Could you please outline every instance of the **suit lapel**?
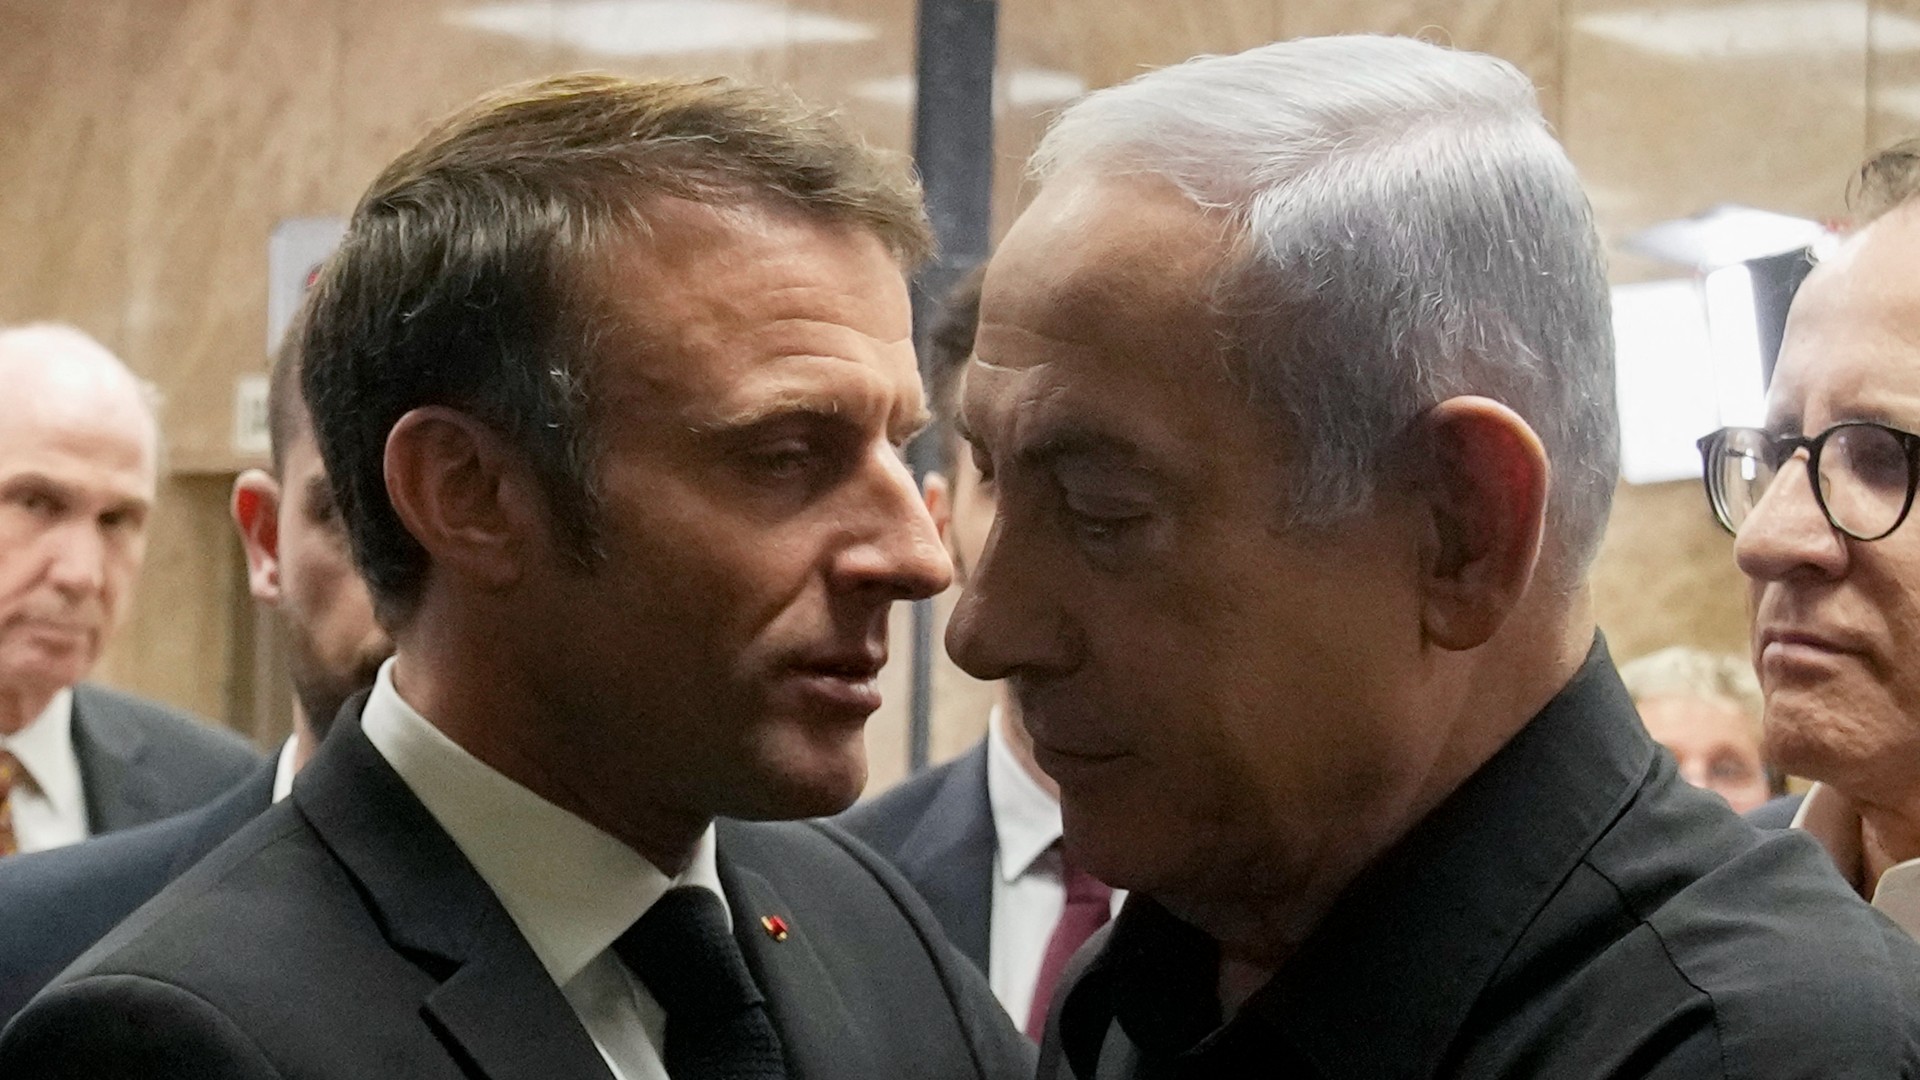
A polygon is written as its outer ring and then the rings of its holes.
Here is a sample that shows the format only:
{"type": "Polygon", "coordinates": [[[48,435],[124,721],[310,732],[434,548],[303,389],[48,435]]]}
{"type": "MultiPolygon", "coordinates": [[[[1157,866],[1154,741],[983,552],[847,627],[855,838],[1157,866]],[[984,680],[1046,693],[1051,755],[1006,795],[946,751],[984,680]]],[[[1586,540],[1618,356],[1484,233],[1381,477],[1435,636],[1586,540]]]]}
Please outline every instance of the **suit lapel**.
{"type": "Polygon", "coordinates": [[[922,895],[959,950],[983,973],[989,969],[993,865],[996,842],[986,783],[986,745],[984,741],[956,761],[919,823],[899,848],[899,869],[922,895]]]}
{"type": "Polygon", "coordinates": [[[762,875],[730,858],[723,834],[718,853],[718,869],[731,912],[735,935],[749,967],[768,1002],[768,1010],[781,1038],[791,1080],[895,1080],[880,1072],[860,1038],[830,974],[810,941],[807,927],[792,920],[790,908],[762,875]],[[788,922],[785,940],[777,940],[761,920],[772,916],[788,922]]]}
{"type": "Polygon", "coordinates": [[[336,857],[357,880],[391,945],[443,981],[422,1002],[437,1032],[485,1076],[497,1080],[545,1080],[580,1077],[609,1078],[611,1074],[579,1020],[499,902],[456,845],[362,733],[358,721],[364,698],[352,704],[297,784],[292,799],[336,857]]]}
{"type": "Polygon", "coordinates": [[[147,735],[143,730],[91,695],[84,683],[73,688],[73,757],[80,762],[80,782],[87,805],[87,830],[95,835],[112,832],[152,820],[160,814],[152,782],[133,767],[147,751],[147,735]]]}

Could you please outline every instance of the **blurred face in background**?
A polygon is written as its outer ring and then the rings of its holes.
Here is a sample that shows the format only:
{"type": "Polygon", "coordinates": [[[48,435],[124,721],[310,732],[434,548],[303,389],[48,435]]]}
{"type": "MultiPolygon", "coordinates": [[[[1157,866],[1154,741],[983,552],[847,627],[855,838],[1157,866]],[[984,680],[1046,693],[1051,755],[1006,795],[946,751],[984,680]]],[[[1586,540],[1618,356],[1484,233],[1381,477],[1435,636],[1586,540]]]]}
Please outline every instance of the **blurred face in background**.
{"type": "Polygon", "coordinates": [[[156,488],[156,427],[132,377],[88,353],[66,354],[57,340],[45,350],[23,346],[0,350],[0,502],[0,727],[10,728],[30,722],[53,694],[81,680],[99,659],[113,631],[123,622],[146,548],[146,527],[156,488]]]}
{"type": "Polygon", "coordinates": [[[1690,784],[1722,795],[1736,812],[1744,813],[1765,803],[1773,794],[1762,754],[1760,730],[1755,718],[1732,702],[1695,696],[1669,695],[1638,702],[1639,711],[1650,735],[1675,756],[1682,777],[1690,784]]]}

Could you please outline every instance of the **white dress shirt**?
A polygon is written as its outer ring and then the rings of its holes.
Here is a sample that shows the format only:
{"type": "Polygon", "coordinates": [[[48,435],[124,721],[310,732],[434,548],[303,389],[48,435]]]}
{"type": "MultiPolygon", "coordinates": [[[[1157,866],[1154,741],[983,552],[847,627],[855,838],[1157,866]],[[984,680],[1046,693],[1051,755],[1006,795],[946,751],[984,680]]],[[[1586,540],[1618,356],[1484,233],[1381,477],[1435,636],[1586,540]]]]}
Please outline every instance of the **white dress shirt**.
{"type": "MultiPolygon", "coordinates": [[[[1063,836],[1060,803],[1027,772],[1008,743],[1000,710],[996,708],[990,719],[987,741],[987,792],[997,843],[991,901],[988,980],[996,997],[1018,1026],[1026,1023],[1047,945],[1066,905],[1061,863],[1053,845],[1063,836]]],[[[1115,889],[1111,910],[1117,912],[1125,894],[1115,889]]]]}
{"type": "Polygon", "coordinates": [[[362,718],[362,730],[458,846],[503,905],[619,1080],[668,1080],[662,1060],[666,1014],[646,988],[609,948],[669,887],[688,884],[707,887],[727,905],[717,876],[713,828],[702,835],[687,871],[672,879],[613,836],[547,801],[472,756],[409,706],[395,691],[392,659],[383,664],[362,718]]]}
{"type": "Polygon", "coordinates": [[[1791,826],[1808,832],[1826,848],[1841,873],[1870,903],[1911,935],[1920,939],[1920,859],[1909,859],[1884,870],[1877,882],[1865,882],[1866,875],[1862,822],[1855,804],[1839,791],[1823,783],[1813,784],[1795,815],[1791,826]]]}
{"type": "Polygon", "coordinates": [[[278,803],[290,794],[297,770],[297,736],[289,736],[283,745],[276,761],[276,769],[271,796],[272,802],[278,803]]]}
{"type": "Polygon", "coordinates": [[[80,766],[71,738],[73,695],[71,689],[59,691],[38,716],[13,735],[0,735],[0,746],[14,755],[29,778],[16,783],[11,794],[12,824],[19,853],[39,851],[75,843],[88,838],[89,830],[80,766]]]}

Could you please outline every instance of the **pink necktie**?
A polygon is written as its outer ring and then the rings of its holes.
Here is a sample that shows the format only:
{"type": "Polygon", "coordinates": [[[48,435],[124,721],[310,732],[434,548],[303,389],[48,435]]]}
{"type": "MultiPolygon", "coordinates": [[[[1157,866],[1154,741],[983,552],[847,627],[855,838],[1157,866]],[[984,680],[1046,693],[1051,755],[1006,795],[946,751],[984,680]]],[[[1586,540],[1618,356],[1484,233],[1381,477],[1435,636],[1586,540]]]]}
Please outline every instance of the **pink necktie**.
{"type": "Polygon", "coordinates": [[[1062,914],[1048,941],[1036,983],[1025,1031],[1029,1036],[1037,1041],[1043,1033],[1055,989],[1068,962],[1081,945],[1107,922],[1110,915],[1111,889],[1085,872],[1074,867],[1063,859],[1061,863],[1066,896],[1062,914]]]}

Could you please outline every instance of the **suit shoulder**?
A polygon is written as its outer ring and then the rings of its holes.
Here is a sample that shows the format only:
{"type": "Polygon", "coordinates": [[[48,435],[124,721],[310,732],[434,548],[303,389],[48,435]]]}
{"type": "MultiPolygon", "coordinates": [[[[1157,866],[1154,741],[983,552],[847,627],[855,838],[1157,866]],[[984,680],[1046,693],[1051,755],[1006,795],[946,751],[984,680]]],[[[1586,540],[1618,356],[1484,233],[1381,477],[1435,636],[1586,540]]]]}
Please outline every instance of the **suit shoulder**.
{"type": "MultiPolygon", "coordinates": [[[[168,759],[169,769],[194,768],[203,775],[227,778],[227,782],[219,787],[231,786],[262,761],[262,755],[238,735],[193,715],[150,700],[90,683],[82,683],[74,688],[76,722],[82,729],[135,728],[152,737],[150,744],[168,759]]],[[[110,733],[94,730],[95,736],[110,738],[110,733]]]]}
{"type": "Polygon", "coordinates": [[[985,749],[983,744],[960,757],[906,779],[884,793],[858,804],[830,820],[836,825],[883,854],[894,855],[943,795],[949,784],[957,780],[962,771],[976,764],[971,759],[985,749]]]}
{"type": "Polygon", "coordinates": [[[205,1080],[270,1080],[281,1075],[261,1049],[223,1012],[187,989],[136,975],[100,975],[71,982],[40,998],[0,1035],[0,1074],[15,1080],[45,1080],[132,1076],[205,1080]]]}
{"type": "Polygon", "coordinates": [[[1571,1055],[1634,1048],[1652,1061],[1713,1060],[1717,1067],[1684,1075],[1880,1079],[1920,1072],[1920,946],[1855,896],[1811,837],[1789,831],[1760,833],[1719,806],[1687,794],[1659,796],[1629,811],[1618,828],[1580,863],[1529,931],[1525,964],[1504,974],[1515,1017],[1531,1016],[1553,1045],[1571,1055]]]}
{"type": "Polygon", "coordinates": [[[1806,1059],[1814,1047],[1849,1047],[1850,1063],[1818,1062],[1824,1076],[1904,1076],[1920,1068],[1920,945],[1851,892],[1816,841],[1798,832],[1774,832],[1763,837],[1736,860],[1720,866],[1646,918],[1682,975],[1709,999],[1729,1056],[1743,1061],[1781,1063],[1806,1059]]]}

